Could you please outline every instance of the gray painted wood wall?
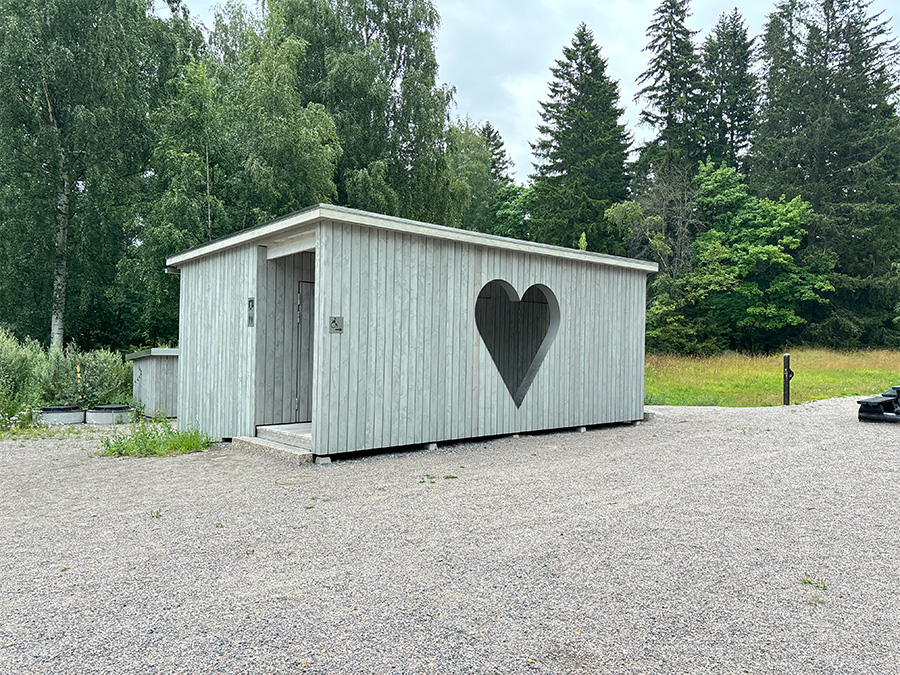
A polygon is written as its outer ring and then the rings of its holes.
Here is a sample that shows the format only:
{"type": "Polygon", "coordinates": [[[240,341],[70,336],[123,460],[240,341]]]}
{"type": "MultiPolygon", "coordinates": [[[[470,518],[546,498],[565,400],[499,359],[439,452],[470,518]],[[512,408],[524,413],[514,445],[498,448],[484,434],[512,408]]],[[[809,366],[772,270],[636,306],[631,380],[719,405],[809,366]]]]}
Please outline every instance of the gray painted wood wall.
{"type": "Polygon", "coordinates": [[[133,362],[133,398],[144,407],[146,417],[176,417],[178,413],[178,360],[177,349],[152,349],[128,355],[127,358],[133,362]]]}
{"type": "Polygon", "coordinates": [[[316,326],[326,327],[330,316],[344,317],[344,334],[332,334],[321,328],[315,332],[315,373],[312,435],[314,452],[322,454],[539,430],[642,419],[646,271],[555,258],[328,221],[318,225],[317,241],[316,326]],[[554,292],[560,307],[559,331],[521,406],[517,408],[475,326],[475,302],[484,285],[497,278],[511,283],[520,297],[532,284],[544,284],[554,292]]]}
{"type": "Polygon", "coordinates": [[[213,436],[226,437],[255,434],[256,326],[248,326],[248,298],[256,298],[261,262],[265,262],[265,251],[252,244],[234,248],[184,264],[181,269],[179,336],[179,427],[184,428],[198,428],[213,436]]]}

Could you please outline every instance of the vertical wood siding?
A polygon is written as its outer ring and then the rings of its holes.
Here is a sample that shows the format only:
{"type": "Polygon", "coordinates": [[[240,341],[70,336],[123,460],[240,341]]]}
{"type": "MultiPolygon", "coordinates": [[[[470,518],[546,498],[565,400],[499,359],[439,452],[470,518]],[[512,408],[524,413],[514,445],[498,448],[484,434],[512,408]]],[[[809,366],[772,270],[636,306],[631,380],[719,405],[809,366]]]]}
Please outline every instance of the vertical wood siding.
{"type": "MultiPolygon", "coordinates": [[[[644,311],[646,272],[516,252],[334,222],[324,222],[317,229],[314,354],[313,449],[318,455],[517,432],[636,420],[643,416],[644,311]],[[560,328],[521,406],[517,408],[475,325],[475,302],[486,283],[499,279],[512,284],[520,298],[533,284],[545,284],[559,300],[560,328]],[[328,333],[330,316],[344,317],[344,334],[328,333]]],[[[502,316],[493,330],[504,330],[502,316]]]]}
{"type": "Polygon", "coordinates": [[[150,417],[176,417],[178,413],[177,403],[178,397],[178,356],[165,356],[149,354],[133,360],[133,395],[136,401],[144,406],[145,414],[150,417]]]}
{"type": "Polygon", "coordinates": [[[258,310],[256,368],[256,425],[310,421],[312,413],[312,383],[313,285],[315,274],[315,257],[313,253],[302,253],[266,261],[263,247],[259,263],[257,306],[258,310]],[[303,287],[298,308],[298,291],[302,281],[303,287]]]}
{"type": "MultiPolygon", "coordinates": [[[[256,245],[247,245],[185,263],[181,270],[179,346],[179,425],[183,428],[196,427],[213,436],[228,437],[254,434],[256,355],[256,327],[248,327],[248,298],[257,298],[258,270],[266,252],[260,253],[256,245]]],[[[256,323],[260,319],[257,308],[256,323]]]]}

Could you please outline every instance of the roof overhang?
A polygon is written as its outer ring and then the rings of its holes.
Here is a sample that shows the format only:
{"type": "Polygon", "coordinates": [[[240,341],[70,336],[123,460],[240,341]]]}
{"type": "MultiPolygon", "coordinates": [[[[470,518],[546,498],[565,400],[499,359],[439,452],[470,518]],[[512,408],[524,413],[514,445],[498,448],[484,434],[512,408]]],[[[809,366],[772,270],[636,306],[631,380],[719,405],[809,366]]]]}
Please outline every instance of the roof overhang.
{"type": "Polygon", "coordinates": [[[242,231],[221,239],[182,252],[167,258],[166,267],[179,268],[186,263],[236,247],[251,244],[267,247],[267,258],[271,259],[304,251],[314,250],[316,225],[324,221],[337,221],[354,225],[452,241],[479,246],[636,270],[649,273],[658,271],[658,264],[651,262],[530,242],[378,214],[331,205],[319,204],[258,227],[242,231]]]}

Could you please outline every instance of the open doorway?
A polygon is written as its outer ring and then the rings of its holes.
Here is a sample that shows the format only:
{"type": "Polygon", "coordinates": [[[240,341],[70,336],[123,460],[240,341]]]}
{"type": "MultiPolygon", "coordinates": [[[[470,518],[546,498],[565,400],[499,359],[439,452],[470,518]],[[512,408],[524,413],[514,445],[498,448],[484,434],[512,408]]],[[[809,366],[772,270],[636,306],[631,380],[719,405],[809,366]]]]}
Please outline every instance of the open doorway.
{"type": "Polygon", "coordinates": [[[313,347],[314,331],[314,282],[299,280],[298,285],[297,305],[298,309],[298,365],[297,416],[296,422],[311,422],[312,416],[313,371],[314,357],[313,347]]]}

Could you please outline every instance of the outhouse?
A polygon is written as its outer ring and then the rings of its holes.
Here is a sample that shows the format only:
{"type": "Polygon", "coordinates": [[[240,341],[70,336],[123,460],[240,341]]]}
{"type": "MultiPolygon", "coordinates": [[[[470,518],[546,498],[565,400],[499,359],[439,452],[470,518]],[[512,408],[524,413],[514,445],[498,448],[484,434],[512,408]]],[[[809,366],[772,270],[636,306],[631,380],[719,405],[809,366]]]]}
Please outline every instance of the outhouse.
{"type": "Polygon", "coordinates": [[[642,420],[646,276],[658,269],[654,263],[522,241],[327,205],[319,205],[170,257],[166,264],[180,275],[180,302],[178,418],[181,427],[196,427],[216,437],[254,436],[264,427],[293,431],[318,456],[514,433],[642,420]]]}

